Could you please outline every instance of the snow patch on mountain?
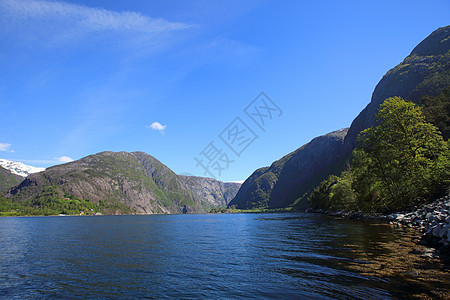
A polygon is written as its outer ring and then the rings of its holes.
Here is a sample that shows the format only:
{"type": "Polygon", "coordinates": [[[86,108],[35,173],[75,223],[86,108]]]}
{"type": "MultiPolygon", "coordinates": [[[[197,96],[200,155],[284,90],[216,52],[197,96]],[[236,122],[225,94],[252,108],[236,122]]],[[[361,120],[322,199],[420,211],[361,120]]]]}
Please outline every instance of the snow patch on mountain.
{"type": "Polygon", "coordinates": [[[7,169],[12,173],[23,177],[27,177],[30,174],[40,172],[45,170],[45,168],[26,165],[20,162],[10,161],[4,159],[0,159],[0,164],[3,168],[7,169]]]}

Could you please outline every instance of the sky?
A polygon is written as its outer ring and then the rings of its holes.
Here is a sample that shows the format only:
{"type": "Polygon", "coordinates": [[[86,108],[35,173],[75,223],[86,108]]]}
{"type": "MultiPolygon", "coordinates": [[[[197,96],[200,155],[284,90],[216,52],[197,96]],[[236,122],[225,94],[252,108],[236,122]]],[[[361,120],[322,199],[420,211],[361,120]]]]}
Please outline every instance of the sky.
{"type": "Polygon", "coordinates": [[[0,158],[22,162],[32,166],[45,167],[68,162],[103,151],[143,151],[153,156],[177,173],[211,177],[224,181],[244,180],[256,169],[266,166],[320,135],[350,126],[351,122],[369,102],[374,88],[385,73],[403,60],[417,44],[439,27],[450,25],[450,0],[413,1],[277,1],[255,0],[238,1],[174,0],[129,0],[125,1],[85,0],[48,1],[32,0],[0,0],[0,158]]]}

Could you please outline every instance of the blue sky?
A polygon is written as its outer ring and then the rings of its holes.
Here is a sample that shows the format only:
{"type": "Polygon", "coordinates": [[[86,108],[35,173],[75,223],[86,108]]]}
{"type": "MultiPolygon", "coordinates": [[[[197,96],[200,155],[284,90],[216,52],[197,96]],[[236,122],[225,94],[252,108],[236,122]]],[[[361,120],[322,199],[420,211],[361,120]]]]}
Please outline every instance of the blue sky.
{"type": "Polygon", "coordinates": [[[60,1],[0,0],[0,158],[19,161],[35,166],[46,167],[103,151],[143,151],[155,157],[178,173],[212,176],[224,181],[245,179],[256,169],[267,165],[301,146],[317,136],[346,127],[369,102],[374,87],[386,72],[404,59],[416,45],[438,27],[449,25],[450,5],[449,1],[382,1],[201,1],[108,1],[92,0],[60,1]],[[251,110],[256,107],[260,113],[252,115],[251,110]],[[265,120],[264,127],[257,126],[260,120],[265,120]],[[263,91],[268,98],[257,98],[263,91]]]}

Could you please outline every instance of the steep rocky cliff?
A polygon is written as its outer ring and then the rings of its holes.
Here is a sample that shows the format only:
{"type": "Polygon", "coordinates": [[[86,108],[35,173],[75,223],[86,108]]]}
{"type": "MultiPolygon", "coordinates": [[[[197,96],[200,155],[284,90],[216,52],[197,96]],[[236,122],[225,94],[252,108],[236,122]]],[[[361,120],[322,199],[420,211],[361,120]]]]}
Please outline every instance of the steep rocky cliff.
{"type": "MultiPolygon", "coordinates": [[[[178,176],[166,166],[153,157],[143,152],[103,152],[66,164],[52,167],[43,172],[29,175],[20,185],[12,190],[7,196],[17,201],[24,201],[41,197],[45,189],[50,186],[54,187],[61,197],[71,197],[89,200],[103,208],[105,213],[177,213],[204,212],[223,203],[220,199],[227,191],[224,183],[211,179],[195,178],[188,180],[183,176],[178,176]],[[214,200],[208,191],[213,191],[218,200],[214,200]],[[192,192],[202,189],[206,190],[202,193],[192,192]]],[[[228,191],[227,198],[234,196],[232,191],[228,191]]],[[[233,188],[237,188],[234,184],[230,184],[233,188]]]]}
{"type": "Polygon", "coordinates": [[[233,199],[240,188],[241,184],[237,183],[223,182],[210,178],[191,176],[183,176],[179,175],[180,181],[191,191],[195,198],[199,200],[202,207],[226,207],[229,202],[233,199]]]}
{"type": "Polygon", "coordinates": [[[237,195],[229,205],[235,205],[239,208],[266,207],[272,208],[292,206],[298,199],[305,199],[314,186],[331,174],[340,172],[347,166],[353,150],[356,146],[357,135],[363,130],[375,124],[375,115],[380,105],[387,98],[397,96],[419,103],[424,95],[436,96],[450,84],[450,25],[436,30],[418,45],[404,61],[386,73],[374,90],[371,101],[352,123],[346,135],[344,131],[338,134],[334,133],[317,138],[294,152],[273,163],[269,168],[258,169],[245,181],[237,195]],[[314,151],[304,150],[314,147],[314,151]],[[318,143],[317,139],[323,142],[318,143]]]}
{"type": "Polygon", "coordinates": [[[352,151],[356,145],[356,136],[363,130],[375,125],[375,115],[380,105],[387,98],[397,96],[418,103],[426,95],[434,97],[444,90],[450,83],[450,26],[439,28],[414,48],[410,55],[404,59],[404,61],[386,73],[375,88],[370,102],[353,121],[345,141],[345,149],[347,153],[352,151]]]}
{"type": "Polygon", "coordinates": [[[258,169],[245,181],[236,196],[229,204],[229,206],[234,205],[239,208],[276,208],[289,206],[304,195],[310,192],[313,187],[325,178],[323,174],[329,174],[331,165],[332,167],[340,157],[344,143],[344,139],[347,133],[348,129],[341,129],[316,138],[295,151],[275,162],[269,167],[258,169]]]}

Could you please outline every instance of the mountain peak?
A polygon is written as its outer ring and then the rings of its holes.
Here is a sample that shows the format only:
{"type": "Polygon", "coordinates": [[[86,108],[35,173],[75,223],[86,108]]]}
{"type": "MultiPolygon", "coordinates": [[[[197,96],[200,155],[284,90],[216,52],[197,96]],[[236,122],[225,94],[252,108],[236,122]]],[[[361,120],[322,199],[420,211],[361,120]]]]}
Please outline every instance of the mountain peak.
{"type": "Polygon", "coordinates": [[[432,33],[420,43],[415,47],[411,53],[411,55],[426,56],[442,55],[448,52],[450,45],[450,26],[449,26],[439,28],[432,33]]]}
{"type": "Polygon", "coordinates": [[[411,54],[401,63],[387,72],[376,86],[370,102],[353,121],[349,129],[343,129],[315,138],[295,151],[272,163],[270,167],[258,169],[246,180],[230,204],[242,208],[266,207],[273,208],[287,207],[291,205],[301,206],[302,202],[319,183],[331,174],[337,174],[346,169],[353,150],[357,144],[357,137],[360,132],[376,124],[375,116],[380,106],[387,98],[398,96],[419,103],[424,95],[435,97],[449,85],[450,71],[450,25],[436,30],[415,47],[411,54]]]}
{"type": "Polygon", "coordinates": [[[63,198],[72,197],[89,201],[100,207],[103,213],[111,214],[132,213],[173,213],[206,212],[213,208],[227,205],[236,194],[241,184],[233,183],[225,183],[209,178],[179,176],[153,156],[143,152],[117,152],[105,151],[85,157],[69,163],[50,167],[40,174],[32,174],[18,186],[10,190],[7,196],[15,201],[27,201],[39,199],[50,200],[45,193],[49,189],[53,191],[52,197],[63,198]]]}

